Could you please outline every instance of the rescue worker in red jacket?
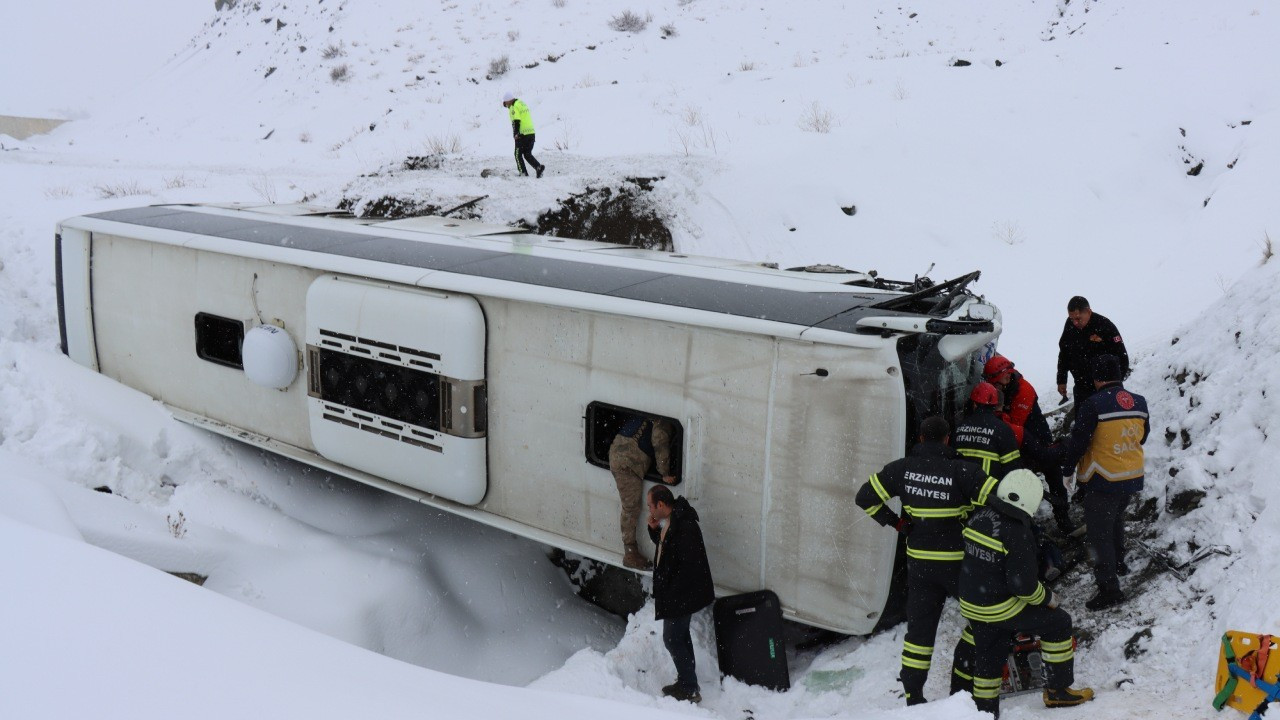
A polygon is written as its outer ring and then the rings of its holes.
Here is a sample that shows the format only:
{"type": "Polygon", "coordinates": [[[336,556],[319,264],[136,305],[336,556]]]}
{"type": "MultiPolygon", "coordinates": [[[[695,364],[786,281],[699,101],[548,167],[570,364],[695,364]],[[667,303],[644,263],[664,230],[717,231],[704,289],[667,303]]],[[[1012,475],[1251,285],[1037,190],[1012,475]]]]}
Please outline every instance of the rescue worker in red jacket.
{"type": "Polygon", "coordinates": [[[984,367],[984,379],[1002,392],[1003,404],[996,411],[997,416],[1008,424],[1018,442],[1024,465],[1030,469],[1043,475],[1049,487],[1049,499],[1057,526],[1065,534],[1071,534],[1076,528],[1069,515],[1069,498],[1059,471],[1061,464],[1061,447],[1054,445],[1051,430],[1040,408],[1038,396],[1034,388],[1015,368],[1015,363],[998,353],[988,360],[984,367]]]}

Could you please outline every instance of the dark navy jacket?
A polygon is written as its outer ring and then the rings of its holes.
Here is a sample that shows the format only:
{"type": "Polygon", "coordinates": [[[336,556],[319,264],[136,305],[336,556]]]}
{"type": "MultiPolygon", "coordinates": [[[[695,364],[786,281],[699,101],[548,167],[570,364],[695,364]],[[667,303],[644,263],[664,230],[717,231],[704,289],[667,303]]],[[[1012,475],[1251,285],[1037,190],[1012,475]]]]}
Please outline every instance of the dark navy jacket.
{"type": "Polygon", "coordinates": [[[1144,477],[1144,444],[1150,429],[1146,398],[1126,390],[1119,381],[1102,386],[1080,406],[1070,438],[1066,442],[1063,469],[1064,475],[1074,474],[1078,483],[1090,491],[1117,493],[1135,493],[1142,490],[1144,477]]]}

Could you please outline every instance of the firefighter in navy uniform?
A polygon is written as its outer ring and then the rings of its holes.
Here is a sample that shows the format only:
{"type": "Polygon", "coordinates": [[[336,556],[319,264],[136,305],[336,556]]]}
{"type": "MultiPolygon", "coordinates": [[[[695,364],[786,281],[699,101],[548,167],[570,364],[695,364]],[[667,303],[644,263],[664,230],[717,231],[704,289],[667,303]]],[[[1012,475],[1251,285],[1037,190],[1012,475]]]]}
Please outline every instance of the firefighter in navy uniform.
{"type": "Polygon", "coordinates": [[[1120,361],[1121,379],[1128,373],[1129,361],[1126,349],[1119,331],[1111,320],[1091,310],[1088,300],[1080,296],[1074,296],[1068,302],[1068,315],[1059,342],[1059,352],[1057,366],[1057,389],[1063,400],[1067,398],[1066,386],[1068,371],[1074,380],[1073,395],[1077,413],[1084,400],[1095,392],[1094,377],[1092,370],[1094,360],[1101,355],[1113,355],[1120,361]]]}
{"type": "MultiPolygon", "coordinates": [[[[879,523],[907,535],[907,627],[901,659],[901,679],[908,706],[926,702],[923,691],[931,664],[937,627],[946,597],[957,597],[962,545],[962,521],[973,505],[982,505],[997,483],[971,463],[964,462],[947,445],[949,427],[944,419],[934,416],[921,423],[919,443],[913,447],[907,457],[889,463],[860,488],[854,501],[879,523]],[[886,505],[893,496],[902,500],[903,516],[897,515],[886,505]]],[[[966,630],[954,651],[951,693],[970,688],[973,649],[971,636],[966,630]]]]}
{"type": "Polygon", "coordinates": [[[1000,393],[990,382],[979,382],[970,393],[971,410],[961,421],[954,433],[952,445],[961,456],[980,465],[987,475],[1000,479],[1011,470],[1021,467],[1021,455],[1016,437],[1008,425],[995,414],[995,409],[1001,405],[1000,393]]]}
{"type": "Polygon", "coordinates": [[[1096,390],[1077,410],[1077,419],[1065,447],[1063,475],[1074,474],[1080,488],[1088,542],[1095,558],[1094,571],[1098,593],[1085,604],[1089,610],[1099,610],[1122,602],[1125,598],[1120,588],[1119,575],[1126,574],[1124,514],[1133,496],[1142,490],[1144,481],[1144,444],[1150,430],[1146,399],[1127,390],[1121,385],[1122,363],[1115,356],[1101,356],[1095,359],[1092,373],[1096,390]]]}
{"type": "Polygon", "coordinates": [[[1091,688],[1074,689],[1074,646],[1071,616],[1058,606],[1058,598],[1038,580],[1037,545],[1030,524],[1043,496],[1042,480],[1029,470],[1019,469],[1004,476],[985,506],[974,511],[963,531],[964,551],[959,587],[961,614],[969,620],[976,647],[972,694],[978,709],[999,716],[999,699],[1004,665],[1009,653],[1012,635],[1018,632],[1038,636],[1047,679],[1043,699],[1047,707],[1079,705],[1094,698],[1091,688]]]}

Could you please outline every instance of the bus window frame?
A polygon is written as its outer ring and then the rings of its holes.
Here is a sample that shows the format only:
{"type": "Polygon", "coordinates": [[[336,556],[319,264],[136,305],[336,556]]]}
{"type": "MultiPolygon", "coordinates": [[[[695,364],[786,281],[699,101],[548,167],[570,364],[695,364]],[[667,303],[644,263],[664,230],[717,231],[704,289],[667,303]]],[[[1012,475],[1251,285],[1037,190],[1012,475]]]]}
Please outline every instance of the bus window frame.
{"type": "MultiPolygon", "coordinates": [[[[584,457],[589,464],[609,470],[608,450],[619,429],[633,416],[652,417],[667,421],[672,429],[670,444],[672,474],[676,479],[676,485],[683,483],[683,467],[685,430],[681,422],[669,416],[599,401],[591,401],[587,406],[583,415],[584,427],[584,457]]],[[[656,469],[656,460],[650,465],[644,480],[661,483],[662,478],[656,469]]]]}

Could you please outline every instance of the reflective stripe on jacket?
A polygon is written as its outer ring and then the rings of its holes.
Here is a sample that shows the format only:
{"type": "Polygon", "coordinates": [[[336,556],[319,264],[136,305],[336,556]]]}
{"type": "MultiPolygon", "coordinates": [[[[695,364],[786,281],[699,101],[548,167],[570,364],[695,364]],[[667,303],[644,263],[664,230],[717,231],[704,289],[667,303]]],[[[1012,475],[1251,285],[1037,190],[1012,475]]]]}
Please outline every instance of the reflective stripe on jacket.
{"type": "Polygon", "coordinates": [[[1132,493],[1142,490],[1144,475],[1144,444],[1149,432],[1149,416],[1145,398],[1124,389],[1120,382],[1106,385],[1086,400],[1078,411],[1078,416],[1067,444],[1064,462],[1068,469],[1074,464],[1076,481],[1087,485],[1091,491],[1132,493]]]}
{"type": "Polygon", "coordinates": [[[961,456],[980,465],[985,473],[1001,480],[1009,471],[1021,467],[1019,444],[1009,426],[996,415],[990,406],[978,406],[968,415],[964,417],[952,435],[952,445],[961,456]]]}
{"type": "Polygon", "coordinates": [[[961,614],[968,619],[980,622],[999,622],[1013,618],[1029,605],[1046,604],[1052,596],[1038,580],[1037,544],[1030,527],[1030,518],[1023,512],[993,497],[984,508],[975,511],[963,532],[964,555],[959,586],[961,614]]]}
{"type": "Polygon", "coordinates": [[[903,513],[911,519],[912,526],[907,542],[907,556],[917,560],[960,561],[963,556],[961,533],[963,519],[974,506],[984,504],[997,483],[973,465],[963,461],[947,446],[939,442],[922,442],[912,448],[907,457],[892,462],[870,477],[857,493],[855,502],[881,525],[895,526],[901,518],[885,505],[894,497],[901,498],[903,513]]]}

